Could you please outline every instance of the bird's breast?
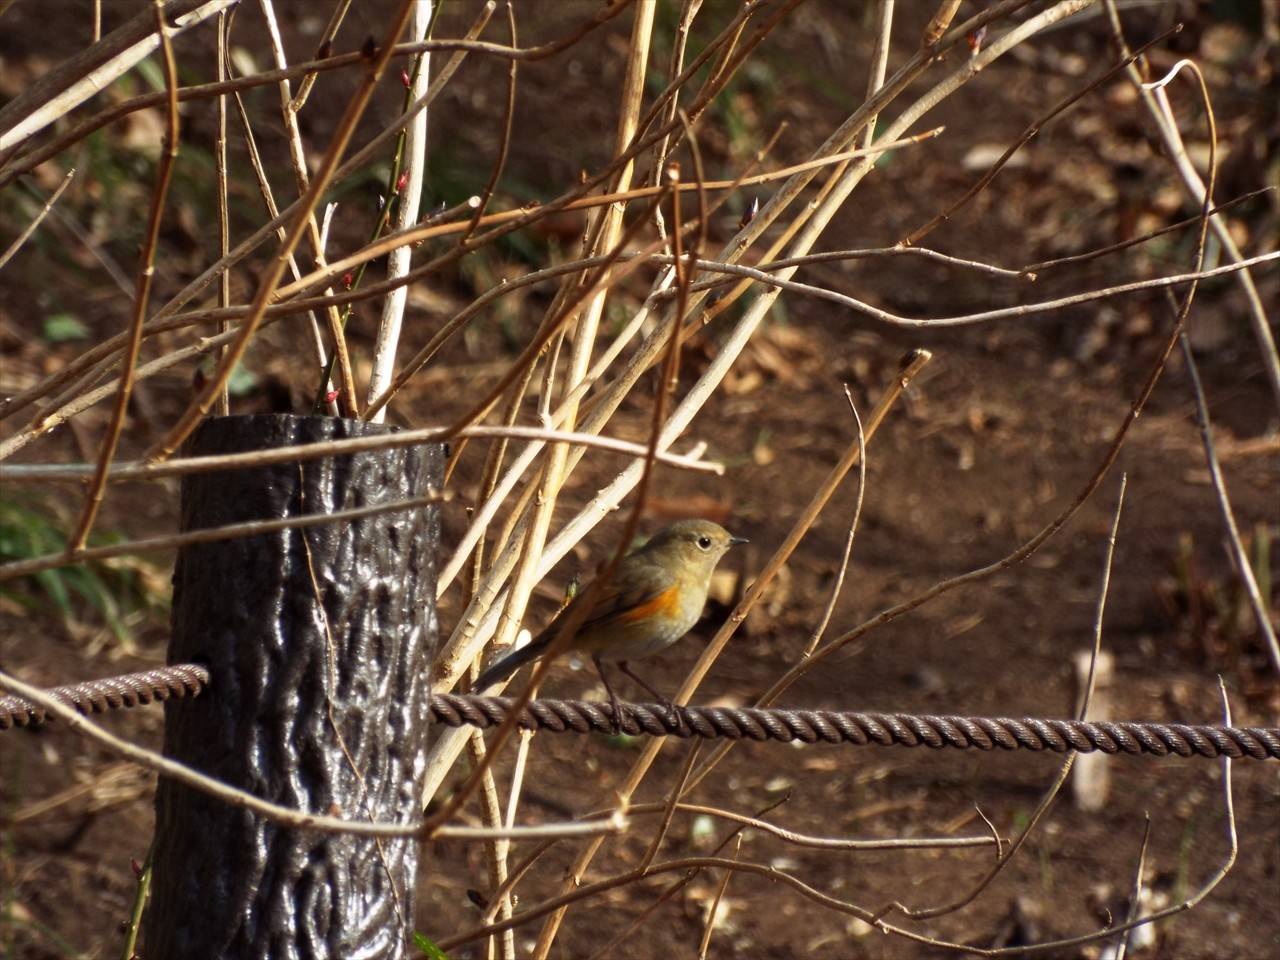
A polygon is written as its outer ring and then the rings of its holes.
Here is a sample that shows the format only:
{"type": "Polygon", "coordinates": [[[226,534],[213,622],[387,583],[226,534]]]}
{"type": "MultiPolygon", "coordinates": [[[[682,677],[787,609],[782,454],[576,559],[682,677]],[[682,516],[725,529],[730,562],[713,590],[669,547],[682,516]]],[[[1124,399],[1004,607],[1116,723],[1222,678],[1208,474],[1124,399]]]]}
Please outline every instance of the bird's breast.
{"type": "Polygon", "coordinates": [[[585,645],[603,660],[637,659],[657,654],[681,639],[697,622],[705,602],[705,591],[691,590],[687,588],[673,587],[608,625],[600,627],[585,645]]]}

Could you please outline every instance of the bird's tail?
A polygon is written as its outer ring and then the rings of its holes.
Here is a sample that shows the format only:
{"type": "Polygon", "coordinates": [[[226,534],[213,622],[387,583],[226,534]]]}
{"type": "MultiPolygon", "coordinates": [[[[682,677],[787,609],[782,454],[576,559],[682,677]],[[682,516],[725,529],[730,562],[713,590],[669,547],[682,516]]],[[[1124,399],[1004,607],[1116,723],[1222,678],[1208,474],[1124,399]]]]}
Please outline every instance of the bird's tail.
{"type": "Polygon", "coordinates": [[[486,688],[507,678],[522,666],[540,657],[549,646],[550,638],[534,640],[497,661],[482,672],[472,688],[475,693],[483,694],[486,688]]]}

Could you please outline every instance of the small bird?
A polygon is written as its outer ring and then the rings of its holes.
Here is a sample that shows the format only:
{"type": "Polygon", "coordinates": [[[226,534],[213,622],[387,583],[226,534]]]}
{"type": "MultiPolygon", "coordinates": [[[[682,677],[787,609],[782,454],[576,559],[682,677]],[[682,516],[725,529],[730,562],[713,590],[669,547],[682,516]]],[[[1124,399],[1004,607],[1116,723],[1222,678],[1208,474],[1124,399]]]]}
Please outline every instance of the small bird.
{"type": "Polygon", "coordinates": [[[472,688],[478,693],[509,676],[520,667],[542,656],[570,616],[581,615],[581,605],[590,598],[591,604],[568,648],[590,654],[609,695],[616,729],[621,728],[618,701],[606,675],[602,660],[616,661],[620,669],[661,702],[672,704],[630,669],[627,661],[660,653],[685,635],[697,622],[705,604],[714,568],[732,545],[747,543],[710,520],[691,519],[671,524],[621,560],[612,578],[600,588],[593,583],[557,614],[538,636],[525,646],[503,657],[483,671],[472,688]]]}

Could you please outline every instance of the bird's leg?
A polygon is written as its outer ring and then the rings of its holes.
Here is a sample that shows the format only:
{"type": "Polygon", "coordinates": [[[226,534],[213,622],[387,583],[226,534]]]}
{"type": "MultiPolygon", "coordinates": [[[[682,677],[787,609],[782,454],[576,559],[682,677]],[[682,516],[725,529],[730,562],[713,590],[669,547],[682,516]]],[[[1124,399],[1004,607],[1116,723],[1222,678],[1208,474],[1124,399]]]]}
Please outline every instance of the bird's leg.
{"type": "Polygon", "coordinates": [[[609,681],[602,662],[599,656],[592,656],[601,680],[604,685],[610,700],[613,722],[613,731],[615,735],[621,734],[622,730],[620,705],[617,697],[609,681]]]}
{"type": "Polygon", "coordinates": [[[637,683],[666,708],[672,723],[678,723],[678,712],[673,702],[655,689],[631,669],[626,661],[619,661],[618,665],[623,672],[637,683]]]}

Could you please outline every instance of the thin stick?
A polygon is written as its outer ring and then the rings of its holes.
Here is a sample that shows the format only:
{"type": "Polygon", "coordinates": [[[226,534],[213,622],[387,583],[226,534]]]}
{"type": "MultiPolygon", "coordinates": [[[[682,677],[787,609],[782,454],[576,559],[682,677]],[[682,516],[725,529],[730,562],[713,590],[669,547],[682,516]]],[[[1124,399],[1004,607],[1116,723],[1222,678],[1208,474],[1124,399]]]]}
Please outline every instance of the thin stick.
{"type": "Polygon", "coordinates": [[[152,877],[152,871],[155,842],[153,838],[137,876],[134,899],[125,929],[125,936],[120,955],[122,960],[135,960],[137,940],[143,915],[149,895],[152,877]]]}
{"type": "MultiPolygon", "coordinates": [[[[1131,923],[1139,918],[1141,911],[1146,857],[1151,828],[1151,820],[1149,811],[1144,818],[1144,830],[1130,896],[1130,905],[1126,920],[1131,923]]],[[[1115,960],[1124,960],[1131,940],[1131,931],[1127,931],[1119,937],[1116,947],[1115,960]]]]}
{"type": "MultiPolygon", "coordinates": [[[[526,767],[534,732],[522,730],[519,737],[504,823],[507,828],[515,824],[526,767]]],[[[495,842],[494,851],[494,859],[501,867],[499,878],[499,886],[504,885],[508,869],[509,841],[500,840],[495,842]]],[[[503,895],[498,905],[498,916],[505,919],[511,917],[513,910],[513,904],[509,893],[503,895]]],[[[514,931],[508,931],[504,936],[502,945],[505,957],[515,959],[514,931]]]]}
{"type": "MultiPolygon", "coordinates": [[[[0,687],[30,701],[77,733],[105,747],[108,751],[187,786],[286,827],[325,833],[359,836],[403,837],[418,836],[423,826],[419,822],[402,823],[369,822],[308,813],[271,803],[116,736],[40,688],[23,682],[0,669],[0,687]]],[[[514,840],[593,835],[599,832],[617,833],[626,828],[626,819],[615,816],[605,820],[566,824],[549,824],[498,830],[458,825],[440,825],[432,828],[432,838],[486,841],[500,835],[514,840]]]]}
{"type": "MultiPolygon", "coordinates": [[[[1206,209],[1211,208],[1215,166],[1212,151],[1216,150],[1216,136],[1211,129],[1209,143],[1211,153],[1208,185],[1203,181],[1187,154],[1167,96],[1161,84],[1152,88],[1145,84],[1138,63],[1131,63],[1126,72],[1151,116],[1161,140],[1189,199],[1206,209]]],[[[1280,407],[1280,355],[1261,298],[1249,272],[1244,269],[1237,278],[1244,292],[1252,328],[1259,347],[1259,352],[1276,404],[1280,407]]],[[[1230,260],[1243,266],[1243,256],[1223,218],[1217,215],[1210,215],[1208,224],[1230,260]]],[[[1115,39],[1122,52],[1128,52],[1128,46],[1114,0],[1103,0],[1115,39]]],[[[1193,69],[1205,101],[1208,121],[1212,124],[1212,110],[1203,77],[1197,67],[1188,61],[1181,61],[1193,69]]]]}
{"type": "MultiPolygon", "coordinates": [[[[745,595],[703,652],[672,701],[686,704],[710,667],[808,531],[854,463],[862,444],[854,442],[828,473],[782,542],[748,589],[745,595]]],[[[886,391],[869,420],[866,431],[868,437],[872,437],[889,410],[908,384],[930,360],[931,354],[924,350],[914,350],[907,356],[898,377],[886,391]]],[[[621,803],[625,804],[652,765],[662,745],[655,741],[648,743],[617,792],[621,803]]],[[[601,844],[592,842],[579,856],[572,867],[571,876],[578,881],[601,844]]],[[[541,930],[539,943],[549,947],[563,915],[562,910],[541,930]]]]}
{"type": "MultiPolygon", "coordinates": [[[[781,270],[791,267],[836,261],[898,257],[916,257],[1014,279],[1034,280],[1036,276],[1027,269],[1011,269],[984,262],[956,257],[925,247],[880,247],[876,248],[860,248],[812,253],[804,256],[765,260],[751,265],[755,268],[769,272],[781,270]]],[[[712,279],[700,281],[692,286],[691,290],[709,289],[727,281],[712,279]]],[[[706,261],[711,264],[720,261],[706,261]]]]}
{"type": "Polygon", "coordinates": [[[578,824],[559,824],[553,823],[523,826],[492,828],[463,825],[444,825],[432,831],[432,839],[449,839],[479,842],[486,842],[496,839],[525,842],[531,840],[561,839],[578,836],[591,836],[601,832],[612,833],[624,833],[628,826],[626,818],[615,815],[609,819],[580,824],[585,829],[577,829],[578,824]]]}
{"type": "MultiPolygon", "coordinates": [[[[876,16],[876,41],[871,60],[872,68],[869,74],[866,92],[868,98],[873,97],[885,83],[892,36],[895,0],[879,0],[876,16]]],[[[862,147],[873,146],[877,116],[871,116],[866,123],[861,140],[862,147]]],[[[940,39],[944,28],[936,39],[940,39]]]]}
{"type": "MultiPolygon", "coordinates": [[[[243,133],[251,167],[254,171],[259,192],[270,216],[274,219],[279,213],[272,188],[263,164],[251,121],[242,96],[237,91],[234,95],[237,113],[243,133]]],[[[318,365],[322,369],[327,369],[327,353],[318,321],[313,311],[306,311],[307,329],[310,334],[318,365]]],[[[291,253],[288,259],[289,269],[295,279],[301,276],[296,255],[291,253]]],[[[328,377],[323,377],[325,395],[336,394],[328,377]]],[[[329,406],[331,415],[337,415],[338,411],[336,401],[330,401],[329,406]]],[[[276,233],[282,242],[286,234],[282,225],[276,233]]],[[[225,358],[225,349],[219,349],[219,363],[225,358]]],[[[229,72],[231,65],[228,58],[223,68],[229,72]]],[[[221,272],[225,276],[230,268],[229,263],[221,272]]],[[[228,251],[219,259],[230,260],[228,251]]],[[[220,327],[226,326],[226,321],[219,321],[220,327]]],[[[227,338],[227,342],[234,338],[227,338]]]]}
{"type": "MultiPolygon", "coordinates": [[[[668,124],[675,118],[679,105],[679,96],[683,85],[674,85],[682,71],[689,35],[693,21],[697,16],[704,0],[683,0],[674,38],[668,75],[668,88],[672,91],[664,113],[664,119],[668,124]]],[[[668,154],[669,138],[665,137],[655,145],[652,172],[652,181],[655,185],[660,182],[668,154]]]]}
{"type": "MultiPolygon", "coordinates": [[[[496,828],[504,825],[496,783],[491,768],[484,773],[479,793],[486,827],[496,828]]],[[[502,888],[506,879],[506,864],[498,854],[502,845],[509,842],[496,838],[485,843],[485,849],[490,883],[493,888],[502,888]]],[[[486,749],[482,732],[472,728],[468,741],[468,749],[473,769],[483,765],[486,749]]],[[[502,946],[504,960],[508,957],[507,940],[514,947],[513,934],[508,931],[503,934],[502,946]]],[[[505,910],[500,910],[500,915],[504,918],[511,916],[509,907],[505,910]]]]}
{"type": "MultiPolygon", "coordinates": [[[[693,881],[705,868],[698,866],[691,868],[651,899],[642,912],[617,934],[591,955],[590,960],[602,960],[615,956],[615,949],[624,942],[629,942],[635,931],[657,912],[662,905],[668,902],[693,881]]],[[[717,856],[732,842],[740,837],[743,827],[737,827],[729,832],[710,852],[710,856],[717,856]]],[[[759,812],[761,816],[785,802],[784,796],[759,812]]]]}
{"type": "MultiPolygon", "coordinates": [[[[515,926],[562,910],[572,903],[659,873],[711,867],[757,874],[788,886],[827,909],[858,917],[884,932],[930,946],[987,957],[1021,956],[1029,953],[1054,950],[1107,938],[1134,927],[1158,921],[1194,908],[1217,887],[1233,867],[1238,855],[1238,837],[1234,809],[1230,758],[1223,757],[1225,809],[1229,851],[1223,864],[1196,893],[1181,903],[1135,921],[1086,935],[1025,946],[989,949],[937,939],[879,921],[866,909],[830,896],[775,868],[718,857],[685,858],[651,866],[647,871],[635,870],[591,884],[579,886],[499,924],[488,924],[437,943],[442,950],[448,950],[509,926],[515,926]]],[[[1231,723],[1225,688],[1219,678],[1227,726],[1231,723]]]]}
{"type": "Polygon", "coordinates": [[[845,306],[880,322],[896,327],[915,330],[929,328],[960,327],[995,321],[1027,317],[1068,307],[1148,290],[1173,287],[1244,271],[1248,268],[1280,260],[1280,251],[1274,251],[1215,268],[1120,284],[1048,300],[960,315],[940,317],[907,317],[883,310],[856,298],[824,288],[776,276],[766,270],[716,261],[699,261],[697,265],[700,269],[748,278],[778,289],[812,296],[845,306]]]}
{"type": "MultiPolygon", "coordinates": [[[[318,47],[322,51],[329,48],[349,10],[352,0],[339,0],[332,13],[330,19],[322,33],[318,47]]],[[[310,70],[305,73],[291,104],[291,108],[294,113],[300,112],[307,100],[315,81],[319,74],[319,70],[310,70]]],[[[318,53],[316,59],[322,59],[318,53]]]]}
{"type": "MultiPolygon", "coordinates": [[[[847,850],[882,850],[971,848],[997,845],[998,837],[984,835],[967,837],[938,837],[863,839],[817,836],[790,830],[766,821],[721,808],[681,801],[674,806],[678,811],[706,815],[741,823],[752,829],[770,834],[794,845],[822,849],[847,850]]],[[[628,809],[628,815],[634,817],[663,811],[667,805],[663,802],[631,805],[628,809]]]]}
{"type": "MultiPolygon", "coordinates": [[[[965,893],[953,900],[932,908],[913,909],[896,900],[876,912],[876,919],[881,920],[897,911],[913,921],[932,919],[960,910],[974,901],[999,875],[1017,854],[1052,805],[1069,775],[1078,754],[1072,750],[1062,763],[1057,775],[1022,829],[1009,846],[1001,853],[988,871],[965,893]]],[[[1097,661],[1101,652],[1102,625],[1109,588],[1116,540],[1127,484],[1127,477],[1122,475],[1118,497],[1108,538],[1101,585],[1095,612],[1093,642],[1088,680],[1082,695],[1077,714],[1077,720],[1084,720],[1094,691],[1097,661]]]]}
{"type": "Polygon", "coordinates": [[[1196,417],[1207,464],[1219,511],[1239,577],[1245,588],[1255,620],[1264,639],[1274,668],[1280,673],[1280,648],[1247,551],[1244,547],[1230,501],[1214,442],[1211,422],[1202,383],[1192,349],[1184,331],[1180,338],[1181,351],[1188,370],[1196,409],[1196,417]]]}
{"type": "Polygon", "coordinates": [[[296,247],[306,229],[313,209],[331,181],[346,147],[390,58],[396,40],[404,28],[414,8],[414,0],[402,0],[384,39],[338,124],[332,140],[306,193],[299,203],[284,241],[264,273],[247,316],[214,376],[183,414],[176,425],[148,453],[146,459],[156,461],[168,458],[194,429],[205,415],[245,352],[262,319],[262,314],[285,269],[287,257],[296,247]]]}
{"type": "MultiPolygon", "coordinates": [[[[317,443],[295,445],[240,453],[183,458],[159,463],[128,462],[115,464],[108,475],[112,482],[146,480],[317,459],[331,456],[393,449],[440,441],[447,428],[430,427],[377,436],[355,437],[317,443]]],[[[456,435],[474,437],[507,437],[586,446],[637,457],[645,456],[647,445],[591,434],[518,425],[508,426],[475,425],[465,428],[456,435]]],[[[83,481],[92,475],[93,467],[87,464],[24,465],[0,466],[0,479],[9,482],[83,481]]],[[[662,453],[659,458],[665,463],[701,472],[723,473],[722,465],[676,454],[662,453]]]]}
{"type": "MultiPolygon", "coordinates": [[[[229,204],[227,170],[227,116],[225,95],[217,98],[217,124],[215,136],[215,169],[217,185],[218,226],[219,258],[226,258],[230,248],[229,204]]],[[[218,13],[216,51],[216,70],[219,81],[227,78],[227,16],[225,11],[218,13]]],[[[225,309],[231,305],[231,285],[230,268],[225,268],[219,278],[219,306],[225,309]]],[[[229,416],[229,392],[225,384],[214,406],[218,416],[229,416]]],[[[218,324],[218,333],[226,333],[227,323],[223,321],[218,324]]]]}
{"type": "MultiPolygon", "coordinates": [[[[520,477],[528,468],[544,445],[534,440],[524,448],[498,484],[492,488],[476,510],[472,522],[439,577],[437,595],[441,596],[458,575],[467,554],[478,547],[480,539],[520,477]]],[[[599,380],[610,367],[623,347],[648,319],[651,296],[636,313],[629,324],[600,359],[580,387],[589,387],[599,380]]],[[[551,416],[552,426],[558,428],[567,409],[566,404],[570,398],[565,398],[551,416]]],[[[658,290],[665,289],[674,279],[674,271],[666,271],[656,284],[658,290]]]]}
{"type": "Polygon", "coordinates": [[[0,256],[0,270],[4,267],[36,230],[52,209],[54,205],[69,185],[76,172],[74,167],[68,171],[59,185],[46,201],[42,208],[27,226],[4,252],[0,256]]]}
{"type": "Polygon", "coordinates": [[[913,246],[939,226],[949,221],[956,212],[967,204],[990,184],[1018,150],[1035,138],[1043,127],[1060,115],[1068,111],[1089,94],[1115,77],[1149,49],[1181,31],[1183,25],[1177,24],[1170,29],[1146,43],[1135,52],[1129,54],[1076,92],[1063,99],[1045,114],[1027,127],[989,168],[967,191],[944,210],[899,242],[903,246],[913,246]]]}
{"type": "MultiPolygon", "coordinates": [[[[732,872],[727,870],[723,874],[715,895],[709,906],[703,933],[699,945],[698,960],[706,960],[711,938],[716,925],[717,915],[732,872]]],[[[742,837],[738,835],[734,856],[734,861],[738,860],[740,853],[742,837]]]]}
{"type": "MultiPolygon", "coordinates": [[[[432,51],[473,53],[526,62],[532,62],[550,58],[570,48],[589,33],[615,17],[630,4],[633,0],[613,0],[571,32],[546,44],[522,49],[471,39],[435,39],[414,43],[398,43],[393,52],[393,57],[404,57],[432,51]]],[[[18,176],[31,170],[104,126],[129,114],[164,102],[165,94],[145,94],[121,102],[81,122],[49,143],[23,154],[0,171],[0,187],[5,186],[18,176]]],[[[305,78],[299,96],[310,75],[361,64],[365,58],[361,51],[308,60],[285,69],[264,71],[225,81],[179,88],[179,102],[216,97],[225,94],[277,83],[283,79],[305,78]]],[[[239,0],[224,0],[208,16],[232,6],[239,0]]],[[[62,90],[67,84],[60,80],[54,85],[62,90]]],[[[0,110],[4,114],[15,101],[0,110]]],[[[178,18],[189,27],[185,16],[178,18]]],[[[55,119],[65,114],[64,108],[55,119]]]]}
{"type": "MultiPolygon", "coordinates": [[[[902,615],[959,586],[979,581],[1026,559],[1064,526],[1098,487],[1118,457],[1131,428],[1145,407],[1185,326],[1186,318],[1197,289],[1197,281],[1193,280],[1171,330],[1128,412],[1117,429],[1101,462],[1088,482],[1069,505],[1036,534],[1012,552],[996,562],[941,581],[922,593],[887,609],[824,645],[810,658],[794,666],[781,677],[757,700],[757,706],[768,706],[797,679],[812,670],[818,663],[873,629],[902,615]]],[[[1197,271],[1203,268],[1208,219],[1207,215],[1209,191],[1206,191],[1195,260],[1197,271]]],[[[726,744],[717,749],[694,778],[695,787],[722,759],[733,745],[726,744]]],[[[1210,162],[1210,182],[1214,177],[1216,165],[1210,162]]],[[[1217,155],[1211,150],[1211,160],[1217,155]]]]}
{"type": "MultiPolygon", "coordinates": [[[[369,260],[376,259],[399,247],[466,232],[470,225],[470,220],[420,226],[390,234],[275,291],[274,300],[283,301],[331,280],[369,260]]],[[[538,215],[544,216],[554,212],[609,206],[636,199],[654,198],[669,188],[662,185],[552,201],[530,209],[522,208],[492,213],[481,218],[481,226],[504,227],[502,235],[527,225],[538,215]]],[[[728,190],[793,176],[853,159],[876,157],[891,151],[918,144],[939,135],[943,128],[936,128],[924,133],[880,143],[870,148],[850,150],[739,180],[709,181],[703,185],[703,190],[728,190]]],[[[398,280],[410,282],[438,269],[447,262],[441,257],[413,271],[398,280]]],[[[464,253],[497,238],[487,234],[476,238],[462,250],[449,255],[449,262],[464,253]]],[[[696,183],[688,183],[677,189],[695,191],[698,187],[696,183]]],[[[377,294],[383,293],[388,288],[378,287],[377,294]]]]}
{"type": "MultiPolygon", "coordinates": [[[[407,229],[417,222],[425,178],[428,111],[423,109],[416,114],[406,128],[403,144],[403,172],[399,175],[403,186],[396,194],[395,227],[397,231],[407,229]]],[[[408,287],[400,287],[389,293],[384,302],[376,340],[366,402],[372,402],[391,382],[407,299],[408,287]]],[[[417,61],[410,79],[409,96],[413,102],[425,95],[430,85],[430,53],[423,52],[417,61]]],[[[413,40],[426,39],[436,8],[432,0],[424,0],[416,5],[410,29],[413,40]]],[[[405,246],[390,252],[387,267],[387,279],[398,278],[408,272],[412,248],[405,246]]],[[[366,418],[371,422],[380,423],[385,421],[385,407],[366,418]]]]}
{"type": "MultiPolygon", "coordinates": [[[[678,435],[732,363],[774,300],[768,294],[754,301],[708,370],[677,409],[664,432],[664,443],[678,435]]],[[[603,491],[562,532],[547,552],[554,561],[616,504],[638,479],[638,469],[628,469],[603,491]]],[[[456,680],[453,664],[470,662],[479,646],[484,643],[493,624],[487,619],[477,626],[469,613],[465,630],[451,638],[440,666],[443,684],[450,685],[456,680]]],[[[837,149],[842,137],[855,137],[866,117],[897,94],[922,67],[918,64],[902,71],[878,93],[873,102],[862,107],[830,137],[823,149],[837,149]]],[[[661,348],[661,337],[651,337],[613,385],[605,393],[598,407],[599,417],[607,417],[661,348]]],[[[840,189],[823,201],[816,219],[798,242],[798,253],[806,253],[821,230],[870,166],[865,163],[844,175],[840,189]]],[[[767,212],[793,199],[811,178],[799,173],[727,247],[725,255],[736,256],[768,223],[767,212]]],[[[989,62],[1024,37],[1078,7],[1080,3],[1055,8],[1023,24],[986,50],[982,62],[989,62]]],[[[432,794],[459,748],[458,740],[445,737],[436,745],[428,762],[428,796],[432,794]]],[[[895,123],[893,136],[901,134],[944,91],[950,91],[972,75],[972,65],[961,74],[954,75],[895,123]]],[[[986,9],[969,23],[981,23],[1016,8],[1021,3],[1005,3],[986,9]]],[[[588,850],[584,855],[588,860],[595,850],[588,850]]],[[[651,756],[640,765],[653,762],[651,756]]]]}
{"type": "MultiPolygon", "coordinates": [[[[1200,223],[1201,216],[1197,214],[1152,231],[1131,238],[1127,240],[1078,254],[1035,263],[1023,267],[1020,272],[1032,276],[1047,269],[1097,258],[1135,246],[1183,228],[1200,223]]],[[[1218,213],[1264,194],[1273,192],[1280,188],[1267,186],[1246,193],[1210,208],[1210,214],[1218,213]]]]}
{"type": "Polygon", "coordinates": [[[687,751],[676,779],[663,802],[659,805],[661,814],[658,825],[640,861],[641,868],[648,866],[655,858],[668,831],[678,806],[678,802],[702,745],[701,741],[695,741],[687,751]]]}
{"type": "MultiPolygon", "coordinates": [[[[508,157],[513,128],[516,99],[518,68],[518,61],[513,59],[509,64],[503,126],[500,137],[496,159],[485,187],[481,192],[475,214],[462,240],[467,240],[480,224],[504,171],[508,157]]],[[[514,7],[511,0],[507,0],[506,6],[510,44],[513,48],[518,45],[514,7]]]]}
{"type": "MultiPolygon", "coordinates": [[[[268,320],[301,311],[352,303],[381,296],[398,286],[415,282],[454,258],[438,258],[391,283],[385,282],[361,289],[268,307],[264,315],[268,320]]],[[[121,347],[123,336],[107,340],[76,358],[35,386],[0,402],[0,419],[9,416],[67,382],[86,368],[121,347]]],[[[197,321],[241,319],[246,315],[249,306],[233,308],[229,311],[205,310],[176,315],[174,305],[183,303],[204,285],[199,279],[158,313],[145,327],[148,335],[185,326],[197,321]]],[[[523,212],[524,220],[514,226],[522,226],[558,209],[575,209],[606,205],[636,196],[649,196],[652,191],[644,189],[625,193],[581,198],[565,205],[545,204],[532,214],[523,212]]],[[[238,246],[201,276],[211,279],[250,251],[259,241],[259,234],[282,227],[286,216],[295,210],[295,204],[273,217],[270,223],[238,246]]],[[[533,282],[599,262],[590,258],[580,263],[560,266],[521,278],[498,289],[489,291],[471,306],[476,307],[487,298],[501,296],[519,284],[533,282]]],[[[276,296],[283,296],[283,291],[297,292],[325,281],[327,277],[296,282],[278,291],[276,296]]],[[[523,211],[506,211],[486,216],[483,222],[490,224],[509,220],[523,211]]],[[[809,163],[761,175],[771,179],[794,174],[798,168],[812,169],[814,165],[809,163]]],[[[729,189],[744,182],[736,180],[705,184],[707,189],[729,189]]],[[[851,156],[867,155],[861,150],[822,159],[822,164],[833,163],[851,156]]],[[[465,231],[465,225],[459,222],[448,227],[446,233],[465,231]]],[[[394,385],[373,406],[384,403],[398,388],[394,385]]],[[[474,202],[468,201],[452,212],[473,210],[474,202]]],[[[895,144],[882,144],[871,150],[873,154],[892,148],[895,144]]],[[[436,218],[428,218],[422,229],[430,229],[436,218]]],[[[415,231],[410,237],[415,243],[424,238],[415,231]]],[[[405,367],[423,361],[422,352],[405,367]]],[[[898,145],[914,142],[917,138],[905,138],[898,145]]],[[[688,184],[684,188],[695,189],[696,185],[688,184]]],[[[378,248],[379,255],[387,251],[378,248]]],[[[485,242],[494,238],[486,235],[485,242]]],[[[351,166],[350,160],[342,170],[351,166]]]]}
{"type": "MultiPolygon", "coordinates": [[[[336,306],[330,306],[325,312],[338,372],[338,394],[336,398],[339,410],[344,416],[356,417],[359,410],[353,372],[342,323],[336,306]]],[[[296,185],[300,195],[306,195],[309,179],[305,151],[289,81],[281,80],[278,86],[280,109],[296,185]]],[[[258,0],[266,24],[268,44],[279,68],[288,65],[275,13],[273,0],[258,0]]],[[[312,248],[315,264],[322,268],[326,261],[321,231],[313,211],[309,211],[305,219],[305,228],[312,248]]]]}
{"type": "Polygon", "coordinates": [[[153,13],[163,55],[164,73],[169,95],[164,148],[158,160],[156,179],[152,194],[145,237],[140,255],[133,316],[130,323],[128,343],[124,352],[115,404],[100,451],[96,469],[78,522],[67,546],[67,558],[72,558],[83,549],[102,502],[108,471],[119,441],[136,376],[136,366],[142,343],[143,324],[149,303],[155,268],[154,263],[164,208],[179,147],[180,128],[176,95],[177,69],[162,0],[153,0],[153,13]]]}
{"type": "Polygon", "coordinates": [[[0,565],[0,582],[46,570],[122,556],[151,552],[199,543],[206,543],[259,535],[281,530],[340,523],[348,520],[411,509],[452,499],[446,494],[434,493],[424,497],[333,512],[272,520],[252,521],[190,531],[183,533],[87,548],[72,558],[61,552],[29,558],[0,565]]]}
{"type": "MultiPolygon", "coordinates": [[[[9,151],[105,88],[159,48],[163,44],[147,14],[140,14],[103,40],[57,67],[0,109],[0,152],[9,151]],[[52,93],[56,94],[31,110],[31,107],[52,93]],[[30,111],[18,119],[25,109],[30,111]],[[140,40],[131,41],[141,33],[140,40]],[[111,57],[103,62],[104,55],[111,57]]],[[[197,7],[193,1],[172,5],[180,10],[185,9],[166,26],[168,36],[175,36],[233,5],[238,0],[212,0],[197,7]]],[[[165,4],[161,1],[161,17],[166,16],[165,4]]]]}
{"type": "MultiPolygon", "coordinates": [[[[425,273],[453,261],[473,249],[563,208],[570,201],[584,197],[606,180],[623,164],[639,154],[668,131],[660,129],[635,144],[602,171],[555,200],[541,206],[510,224],[494,230],[421,268],[425,273]]],[[[339,180],[363,166],[387,139],[395,135],[412,115],[407,112],[371,140],[336,171],[334,178],[339,180]]],[[[263,242],[272,231],[294,217],[302,204],[298,201],[271,222],[262,226],[229,254],[230,262],[237,262],[263,242]]],[[[157,317],[166,319],[203,290],[225,264],[220,262],[208,268],[159,311],[157,317]]],[[[735,69],[750,51],[750,46],[759,43],[798,0],[787,0],[782,7],[735,59],[735,69]]],[[[1026,3],[1030,0],[1001,0],[975,17],[969,23],[985,22],[1026,3]]],[[[728,70],[718,82],[704,88],[696,105],[698,110],[704,110],[732,73],[728,70]]],[[[614,16],[629,0],[616,0],[596,16],[600,22],[614,16]]],[[[755,8],[749,5],[743,8],[743,13],[755,8]]],[[[690,73],[699,61],[695,61],[686,73],[690,73]]],[[[415,279],[415,270],[406,275],[415,279]]],[[[423,102],[414,109],[427,105],[423,102]]]]}
{"type": "MultiPolygon", "coordinates": [[[[548,316],[539,334],[515,362],[513,373],[536,354],[580,303],[584,305],[576,324],[566,384],[570,391],[586,376],[610,277],[609,269],[634,232],[649,219],[647,214],[625,227],[621,207],[609,207],[601,216],[596,252],[608,251],[609,259],[583,281],[583,290],[569,297],[556,316],[548,316]]],[[[560,446],[550,450],[539,495],[503,611],[503,640],[509,643],[518,628],[537,576],[552,515],[564,474],[568,448],[560,446]]],[[[638,5],[631,36],[616,142],[620,150],[634,135],[657,4],[648,0],[638,5]]],[[[598,590],[602,581],[597,580],[588,590],[576,616],[570,614],[521,695],[516,698],[517,708],[529,699],[557,654],[566,648],[589,609],[591,591],[598,590]]],[[[475,781],[474,773],[432,820],[445,822],[458,810],[475,781]]],[[[511,713],[491,738],[489,761],[514,729],[515,714],[511,713]]],[[[624,190],[629,185],[633,167],[627,162],[619,172],[616,185],[624,190]]],[[[458,422],[463,425],[479,415],[491,402],[487,397],[458,422]]],[[[576,403],[571,403],[562,423],[573,426],[576,420],[576,403]]],[[[660,193],[650,205],[656,209],[663,197],[660,193]]],[[[495,397],[500,390],[494,389],[488,397],[495,397]]],[[[628,271],[624,266],[615,277],[628,271]]],[[[503,380],[514,379],[510,372],[503,380]]],[[[650,458],[647,446],[645,462],[650,458]]]]}
{"type": "Polygon", "coordinates": [[[841,560],[825,608],[802,653],[805,659],[813,653],[827,629],[840,595],[848,569],[864,499],[866,480],[866,463],[865,440],[862,424],[849,387],[845,383],[844,391],[856,424],[859,447],[858,464],[859,474],[855,507],[846,538],[841,560]]]}

